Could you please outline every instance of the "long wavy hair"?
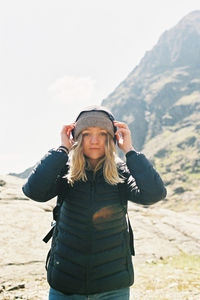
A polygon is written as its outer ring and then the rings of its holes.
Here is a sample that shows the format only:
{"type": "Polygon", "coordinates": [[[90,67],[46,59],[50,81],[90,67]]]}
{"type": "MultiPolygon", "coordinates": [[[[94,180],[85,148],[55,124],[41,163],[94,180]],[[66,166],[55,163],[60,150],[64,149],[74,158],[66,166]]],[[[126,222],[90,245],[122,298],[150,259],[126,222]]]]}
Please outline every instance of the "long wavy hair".
{"type": "MultiPolygon", "coordinates": [[[[94,170],[93,169],[94,175],[102,166],[103,170],[103,173],[105,181],[110,184],[113,185],[123,182],[123,178],[119,176],[117,168],[117,151],[114,142],[113,138],[108,132],[105,144],[105,155],[101,158],[99,160],[94,170]]],[[[69,172],[66,176],[69,183],[73,186],[74,182],[80,180],[87,181],[86,169],[92,169],[88,159],[84,156],[83,149],[82,142],[83,144],[83,138],[82,134],[80,134],[70,153],[70,165],[69,172]]]]}

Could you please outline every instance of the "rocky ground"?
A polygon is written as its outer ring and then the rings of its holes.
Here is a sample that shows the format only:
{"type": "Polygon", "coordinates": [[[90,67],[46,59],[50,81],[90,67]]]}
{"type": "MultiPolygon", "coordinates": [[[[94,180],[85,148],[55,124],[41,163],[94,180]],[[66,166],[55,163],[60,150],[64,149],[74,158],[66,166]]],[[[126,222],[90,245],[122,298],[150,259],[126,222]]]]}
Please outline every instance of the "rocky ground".
{"type": "MultiPolygon", "coordinates": [[[[200,299],[200,236],[199,232],[200,220],[198,211],[175,211],[166,207],[166,205],[160,203],[149,208],[130,204],[129,207],[129,215],[135,235],[135,241],[136,255],[133,259],[135,270],[135,283],[131,290],[131,300],[184,300],[182,299],[195,300],[200,299]]],[[[46,282],[46,272],[44,266],[46,255],[50,245],[42,242],[42,238],[48,232],[52,216],[51,211],[54,201],[42,204],[39,204],[29,200],[22,194],[20,188],[24,180],[9,176],[1,176],[0,179],[5,181],[7,184],[0,187],[0,203],[1,213],[0,224],[1,228],[0,235],[0,299],[26,299],[33,300],[38,299],[42,300],[48,299],[48,286],[46,282]]]]}

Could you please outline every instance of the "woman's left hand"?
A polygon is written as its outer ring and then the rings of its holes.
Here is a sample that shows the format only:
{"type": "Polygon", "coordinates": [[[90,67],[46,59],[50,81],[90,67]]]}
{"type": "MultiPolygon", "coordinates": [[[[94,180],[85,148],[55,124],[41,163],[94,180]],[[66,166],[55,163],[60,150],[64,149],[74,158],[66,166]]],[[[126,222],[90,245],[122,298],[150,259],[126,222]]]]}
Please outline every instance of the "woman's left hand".
{"type": "Polygon", "coordinates": [[[114,121],[114,125],[118,128],[115,134],[117,138],[117,143],[119,147],[125,154],[130,151],[133,150],[135,151],[134,147],[132,146],[131,135],[130,128],[129,130],[128,125],[122,122],[114,121]]]}

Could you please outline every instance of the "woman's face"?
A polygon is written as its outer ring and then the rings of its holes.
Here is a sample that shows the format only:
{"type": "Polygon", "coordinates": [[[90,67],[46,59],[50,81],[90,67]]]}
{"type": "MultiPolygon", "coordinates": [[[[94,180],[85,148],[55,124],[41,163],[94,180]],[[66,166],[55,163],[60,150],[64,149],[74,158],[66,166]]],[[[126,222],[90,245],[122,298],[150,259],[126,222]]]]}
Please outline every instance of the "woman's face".
{"type": "Polygon", "coordinates": [[[89,158],[90,163],[92,167],[95,167],[99,159],[105,155],[105,145],[107,137],[107,131],[99,127],[90,127],[82,131],[83,141],[83,152],[85,156],[89,158]]]}

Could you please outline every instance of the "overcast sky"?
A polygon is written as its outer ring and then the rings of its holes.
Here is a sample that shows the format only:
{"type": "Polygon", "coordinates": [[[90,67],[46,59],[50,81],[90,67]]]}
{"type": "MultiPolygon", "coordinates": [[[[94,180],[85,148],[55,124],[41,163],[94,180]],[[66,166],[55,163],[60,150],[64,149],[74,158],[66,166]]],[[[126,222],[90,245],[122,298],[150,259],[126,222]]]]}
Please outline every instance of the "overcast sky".
{"type": "Polygon", "coordinates": [[[0,147],[0,174],[11,172],[20,172],[33,165],[51,148],[59,146],[60,142],[60,131],[63,125],[73,121],[82,107],[92,104],[100,104],[127,76],[140,61],[144,54],[156,44],[161,34],[175,25],[183,17],[191,11],[200,9],[199,0],[170,0],[166,1],[154,0],[149,1],[145,0],[136,1],[131,0],[15,0],[0,1],[0,93],[1,109],[0,126],[1,130],[0,147]]]}

